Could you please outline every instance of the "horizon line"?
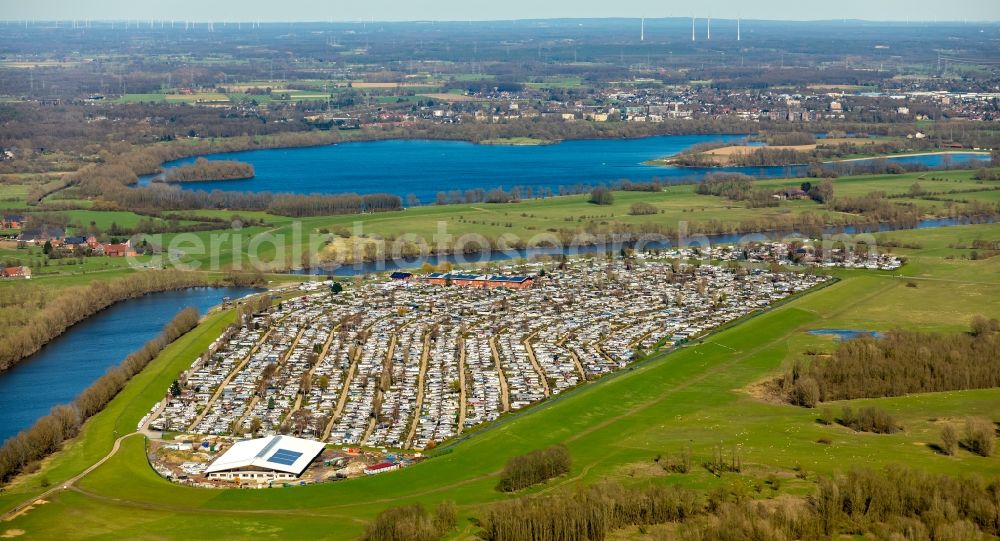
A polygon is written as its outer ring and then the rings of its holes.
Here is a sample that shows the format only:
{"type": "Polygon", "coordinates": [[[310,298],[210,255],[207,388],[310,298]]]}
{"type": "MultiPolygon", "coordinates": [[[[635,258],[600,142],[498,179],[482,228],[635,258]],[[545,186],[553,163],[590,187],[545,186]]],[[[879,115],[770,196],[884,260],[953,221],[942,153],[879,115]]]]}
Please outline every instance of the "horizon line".
{"type": "Polygon", "coordinates": [[[632,16],[598,17],[563,17],[458,19],[382,19],[366,18],[338,19],[264,20],[199,19],[169,18],[95,18],[91,17],[77,18],[3,18],[5,26],[11,23],[23,24],[27,23],[34,24],[72,22],[109,23],[128,23],[137,22],[143,25],[150,22],[161,23],[170,22],[240,24],[361,24],[383,24],[418,23],[422,24],[449,23],[530,23],[560,21],[625,21],[629,20],[666,21],[672,20],[687,21],[694,19],[714,19],[718,21],[727,21],[791,23],[890,23],[907,25],[922,24],[1000,24],[1000,19],[874,19],[856,18],[785,19],[733,17],[718,17],[709,15],[697,16],[671,16],[653,17],[637,15],[632,16]]]}

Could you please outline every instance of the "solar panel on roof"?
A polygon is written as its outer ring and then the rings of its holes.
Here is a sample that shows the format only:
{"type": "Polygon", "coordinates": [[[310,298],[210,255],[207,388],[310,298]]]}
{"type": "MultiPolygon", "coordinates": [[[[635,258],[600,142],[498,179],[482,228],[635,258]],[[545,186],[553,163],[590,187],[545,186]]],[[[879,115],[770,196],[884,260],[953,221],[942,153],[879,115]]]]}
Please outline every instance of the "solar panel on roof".
{"type": "Polygon", "coordinates": [[[279,449],[266,461],[288,466],[292,465],[298,458],[302,456],[302,453],[285,449],[279,449]]]}

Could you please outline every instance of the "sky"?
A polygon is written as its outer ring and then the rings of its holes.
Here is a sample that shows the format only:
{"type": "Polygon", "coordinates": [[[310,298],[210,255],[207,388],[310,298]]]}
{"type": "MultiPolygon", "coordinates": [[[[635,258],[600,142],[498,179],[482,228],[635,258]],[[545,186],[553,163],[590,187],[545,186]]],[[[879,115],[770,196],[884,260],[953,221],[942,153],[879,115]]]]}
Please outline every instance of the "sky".
{"type": "Polygon", "coordinates": [[[165,19],[201,21],[355,21],[367,18],[382,21],[437,20],[496,20],[552,18],[639,17],[701,17],[790,20],[847,19],[910,21],[1000,21],[1000,0],[834,0],[701,0],[697,2],[670,0],[634,0],[622,3],[603,0],[506,0],[481,1],[467,0],[372,0],[358,1],[328,0],[51,0],[0,0],[0,19],[83,20],[165,19]]]}

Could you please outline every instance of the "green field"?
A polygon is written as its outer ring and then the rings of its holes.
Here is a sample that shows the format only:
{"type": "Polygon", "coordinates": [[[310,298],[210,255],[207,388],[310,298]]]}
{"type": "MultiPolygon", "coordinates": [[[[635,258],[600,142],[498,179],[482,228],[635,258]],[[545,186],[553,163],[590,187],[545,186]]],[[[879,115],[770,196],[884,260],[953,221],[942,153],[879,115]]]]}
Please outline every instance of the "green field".
{"type": "Polygon", "coordinates": [[[31,188],[29,184],[14,184],[0,183],[0,207],[7,208],[20,208],[26,206],[25,200],[31,188]]]}
{"type": "MultiPolygon", "coordinates": [[[[911,260],[899,275],[877,271],[835,271],[841,281],[798,298],[673,353],[666,354],[498,422],[438,452],[438,456],[411,468],[382,476],[314,486],[263,490],[212,490],[181,487],[162,480],[147,465],[141,436],[128,437],[117,454],[67,491],[61,491],[2,526],[32,538],[242,538],[255,536],[355,539],[375,514],[388,506],[414,502],[433,504],[446,499],[458,502],[461,518],[455,537],[468,538],[476,529],[471,522],[484,504],[506,498],[493,489],[499,469],[508,457],[559,442],[568,446],[574,462],[571,474],[529,492],[544,492],[610,478],[629,483],[676,483],[701,489],[734,482],[752,483],[773,473],[783,479],[781,493],[808,494],[816,477],[851,467],[904,464],[939,473],[1000,476],[1000,457],[984,458],[963,452],[952,458],[938,454],[928,445],[936,441],[940,422],[975,415],[995,418],[1000,410],[1000,390],[995,389],[852,401],[852,406],[875,403],[896,416],[906,429],[894,435],[872,435],[816,423],[817,411],[759,400],[747,389],[799,357],[806,348],[830,349],[833,342],[803,332],[818,327],[884,330],[901,327],[930,331],[962,331],[973,313],[1000,317],[1000,258],[975,261],[963,259],[968,250],[957,246],[977,238],[997,238],[1000,225],[976,225],[885,233],[880,238],[921,243],[921,248],[895,249],[911,260]],[[673,453],[689,445],[698,464],[717,448],[739,449],[746,467],[743,473],[714,477],[699,467],[686,474],[669,474],[649,466],[654,455],[673,453]],[[805,479],[796,478],[795,468],[805,470],[805,479]]],[[[20,478],[0,498],[5,509],[41,492],[43,479],[54,486],[106,453],[117,436],[133,431],[138,420],[161,395],[169,382],[221,329],[229,315],[220,313],[170,347],[105,410],[88,423],[84,435],[45,463],[39,472],[20,478]]]]}
{"type": "MultiPolygon", "coordinates": [[[[213,210],[177,212],[191,219],[179,221],[180,225],[194,224],[200,217],[260,219],[267,225],[243,228],[239,234],[244,247],[256,234],[267,233],[285,243],[284,268],[300,263],[291,253],[314,252],[318,246],[308,247],[308,235],[318,233],[323,239],[319,247],[328,241],[343,249],[343,241],[337,236],[351,236],[350,247],[373,243],[380,238],[389,242],[423,240],[437,247],[436,236],[443,232],[455,239],[465,235],[480,235],[488,240],[507,236],[522,242],[545,242],[578,234],[583,236],[605,234],[619,227],[653,226],[677,231],[684,222],[691,231],[728,232],[740,230],[757,230],[797,214],[810,213],[823,217],[827,223],[851,223],[857,215],[827,211],[824,206],[810,200],[782,201],[778,207],[749,208],[742,202],[695,193],[694,184],[668,185],[660,192],[614,192],[614,204],[600,206],[589,203],[587,194],[537,199],[525,199],[517,203],[495,204],[488,203],[420,206],[400,211],[372,214],[310,217],[299,220],[260,212],[213,210]],[[650,215],[631,215],[630,209],[634,203],[650,203],[658,213],[650,215]]],[[[834,180],[834,191],[837,196],[855,197],[877,192],[885,193],[893,203],[913,203],[928,217],[951,216],[950,205],[962,206],[973,202],[994,205],[1000,200],[1000,182],[974,180],[972,171],[957,170],[839,178],[834,180]],[[915,183],[926,193],[909,197],[915,183]]],[[[56,212],[85,227],[92,222],[106,231],[113,223],[130,229],[145,217],[131,212],[115,211],[73,210],[56,212]]],[[[760,188],[769,189],[797,186],[805,179],[767,179],[756,182],[760,188]]],[[[232,238],[227,234],[221,244],[219,263],[224,266],[233,261],[232,238]]],[[[212,263],[212,257],[182,248],[184,262],[212,263]]],[[[206,247],[224,230],[189,233],[206,247]]],[[[263,243],[259,249],[265,260],[280,260],[271,243],[263,243]]],[[[177,234],[164,234],[161,240],[166,247],[177,234]]],[[[321,258],[331,258],[332,249],[321,249],[321,258]]],[[[20,185],[7,186],[12,198],[20,185]]]]}

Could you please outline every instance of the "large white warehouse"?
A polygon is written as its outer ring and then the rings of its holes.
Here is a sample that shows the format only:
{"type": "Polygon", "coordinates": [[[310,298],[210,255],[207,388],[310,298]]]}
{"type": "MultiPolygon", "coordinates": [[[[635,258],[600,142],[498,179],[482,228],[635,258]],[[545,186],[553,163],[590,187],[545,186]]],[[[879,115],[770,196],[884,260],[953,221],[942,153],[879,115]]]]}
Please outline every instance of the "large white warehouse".
{"type": "Polygon", "coordinates": [[[274,436],[237,442],[207,468],[206,473],[210,479],[231,479],[254,480],[261,482],[298,478],[306,468],[324,449],[324,443],[283,435],[274,436]]]}

